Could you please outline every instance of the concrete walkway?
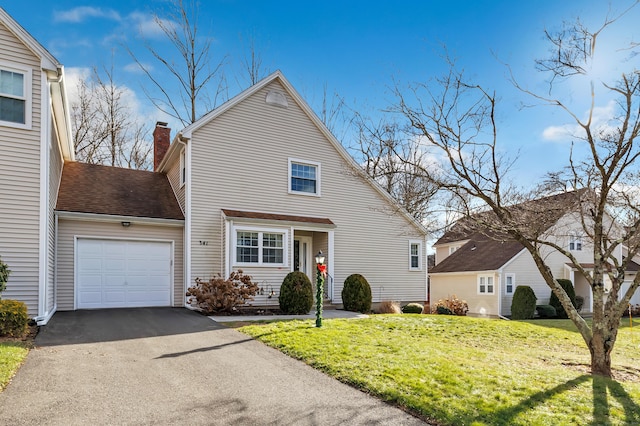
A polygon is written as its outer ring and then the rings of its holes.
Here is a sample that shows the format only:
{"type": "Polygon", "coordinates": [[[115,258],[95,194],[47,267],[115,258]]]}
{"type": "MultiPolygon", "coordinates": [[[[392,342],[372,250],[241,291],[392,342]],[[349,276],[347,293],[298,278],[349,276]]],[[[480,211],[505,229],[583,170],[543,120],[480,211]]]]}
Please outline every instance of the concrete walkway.
{"type": "Polygon", "coordinates": [[[404,412],[337,381],[242,334],[187,309],[156,308],[65,312],[57,313],[37,337],[36,346],[12,382],[0,395],[0,425],[150,425],[155,424],[270,425],[415,425],[424,423],[404,412]]]}

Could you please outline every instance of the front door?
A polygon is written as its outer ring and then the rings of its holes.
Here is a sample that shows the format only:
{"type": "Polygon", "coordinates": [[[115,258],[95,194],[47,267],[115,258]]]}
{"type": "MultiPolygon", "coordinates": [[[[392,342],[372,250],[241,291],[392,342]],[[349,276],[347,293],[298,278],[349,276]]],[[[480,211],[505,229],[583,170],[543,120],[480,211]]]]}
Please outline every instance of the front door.
{"type": "Polygon", "coordinates": [[[312,238],[307,236],[296,236],[294,239],[293,261],[294,271],[300,271],[305,273],[313,283],[313,275],[314,271],[313,266],[312,238]]]}

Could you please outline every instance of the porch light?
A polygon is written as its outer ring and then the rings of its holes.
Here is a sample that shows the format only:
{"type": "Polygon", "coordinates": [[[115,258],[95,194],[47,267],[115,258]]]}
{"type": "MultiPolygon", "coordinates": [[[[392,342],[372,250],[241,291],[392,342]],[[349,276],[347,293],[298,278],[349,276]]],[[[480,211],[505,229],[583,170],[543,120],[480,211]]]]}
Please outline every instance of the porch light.
{"type": "Polygon", "coordinates": [[[325,257],[321,250],[315,257],[317,270],[316,283],[316,327],[322,327],[323,295],[324,291],[323,289],[324,279],[327,274],[326,272],[325,257]]]}
{"type": "Polygon", "coordinates": [[[127,221],[122,221],[121,224],[123,227],[129,227],[131,224],[131,222],[127,221]]]}

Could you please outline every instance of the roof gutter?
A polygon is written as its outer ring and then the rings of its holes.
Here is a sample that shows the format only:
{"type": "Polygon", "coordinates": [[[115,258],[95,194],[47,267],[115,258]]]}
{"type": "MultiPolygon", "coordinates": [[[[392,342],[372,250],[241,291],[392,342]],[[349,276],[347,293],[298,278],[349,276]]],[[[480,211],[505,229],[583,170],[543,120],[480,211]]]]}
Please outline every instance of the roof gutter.
{"type": "Polygon", "coordinates": [[[89,221],[102,222],[127,222],[130,224],[153,225],[160,225],[178,227],[184,227],[184,219],[176,219],[156,218],[132,216],[114,215],[92,213],[61,211],[56,210],[55,215],[61,218],[89,221]]]}

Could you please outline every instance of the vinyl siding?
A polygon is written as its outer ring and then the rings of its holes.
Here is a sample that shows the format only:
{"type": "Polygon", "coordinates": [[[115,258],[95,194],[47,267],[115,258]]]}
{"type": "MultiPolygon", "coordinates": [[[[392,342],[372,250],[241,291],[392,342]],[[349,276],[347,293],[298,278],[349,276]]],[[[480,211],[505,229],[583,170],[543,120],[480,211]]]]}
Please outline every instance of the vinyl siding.
{"type": "Polygon", "coordinates": [[[32,107],[31,116],[32,126],[30,130],[0,126],[0,202],[2,206],[0,210],[0,255],[12,271],[3,298],[21,300],[27,304],[30,317],[38,314],[39,252],[40,172],[40,127],[41,81],[40,60],[9,31],[4,25],[0,23],[0,49],[3,61],[32,69],[31,103],[32,107]]]}
{"type": "MultiPolygon", "coordinates": [[[[431,284],[431,307],[435,306],[439,300],[448,298],[455,295],[458,299],[467,301],[470,315],[497,316],[499,312],[498,302],[499,292],[499,286],[496,284],[494,295],[482,295],[477,292],[478,274],[474,273],[468,274],[434,274],[430,276],[431,284]]],[[[494,275],[494,283],[498,282],[498,274],[482,273],[482,275],[494,275]]]]}
{"type": "Polygon", "coordinates": [[[185,297],[183,259],[183,227],[165,227],[153,225],[145,225],[134,223],[128,228],[121,226],[120,222],[103,222],[72,220],[60,218],[58,225],[57,260],[57,300],[58,310],[74,310],[74,236],[87,237],[96,237],[149,240],[162,240],[174,242],[174,306],[184,306],[185,297]]]}
{"type": "Polygon", "coordinates": [[[170,167],[167,173],[167,176],[176,196],[176,197],[183,212],[185,212],[185,185],[180,186],[180,155],[176,155],[176,159],[170,167]]]}
{"type": "MultiPolygon", "coordinates": [[[[285,92],[279,82],[275,81],[194,132],[192,142],[192,280],[197,276],[206,276],[223,271],[222,232],[220,208],[329,218],[336,224],[334,245],[336,258],[327,260],[333,262],[336,302],[340,303],[340,294],[345,277],[353,273],[364,274],[371,286],[374,300],[407,300],[422,301],[426,299],[426,270],[411,273],[408,269],[408,239],[425,239],[421,233],[372,187],[354,172],[304,112],[287,93],[288,108],[265,104],[266,93],[273,89],[285,92]],[[288,157],[321,163],[321,197],[288,194],[288,157]],[[199,245],[200,240],[211,241],[208,246],[199,245]]],[[[279,280],[282,274],[263,273],[266,280],[279,280]]],[[[426,251],[423,246],[423,265],[426,265],[426,251]]],[[[259,281],[263,275],[257,275],[259,281]]]]}
{"type": "Polygon", "coordinates": [[[47,279],[46,312],[48,313],[55,307],[55,240],[56,232],[54,211],[61,179],[63,164],[62,154],[60,150],[59,144],[53,123],[51,123],[51,140],[49,148],[50,152],[49,158],[50,162],[49,167],[49,204],[47,212],[47,218],[49,225],[48,229],[47,250],[47,279]]]}

